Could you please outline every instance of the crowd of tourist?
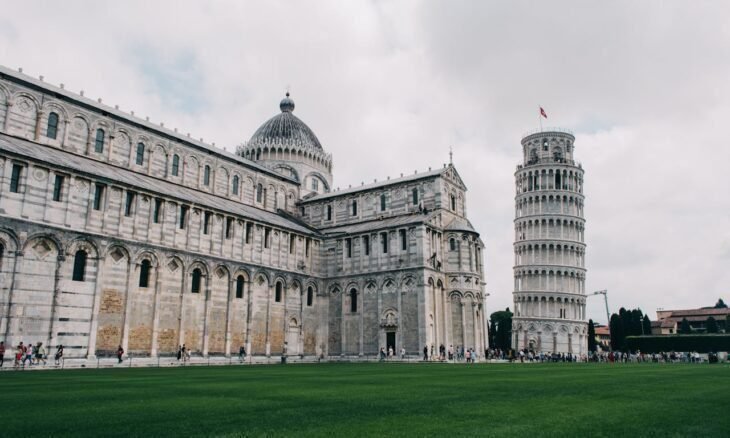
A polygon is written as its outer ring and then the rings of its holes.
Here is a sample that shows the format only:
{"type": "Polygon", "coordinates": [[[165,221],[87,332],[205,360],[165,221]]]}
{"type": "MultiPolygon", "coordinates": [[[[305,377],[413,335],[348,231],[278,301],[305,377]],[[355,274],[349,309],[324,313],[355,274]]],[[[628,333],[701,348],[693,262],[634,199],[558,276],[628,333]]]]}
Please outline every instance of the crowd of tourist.
{"type": "MultiPolygon", "coordinates": [[[[46,349],[42,342],[34,344],[21,342],[15,347],[10,348],[14,355],[13,369],[20,369],[33,366],[47,365],[47,354],[46,349]]],[[[55,364],[58,365],[63,357],[64,345],[59,345],[54,356],[55,364]]],[[[0,367],[4,366],[6,347],[4,341],[0,341],[0,367]]]]}

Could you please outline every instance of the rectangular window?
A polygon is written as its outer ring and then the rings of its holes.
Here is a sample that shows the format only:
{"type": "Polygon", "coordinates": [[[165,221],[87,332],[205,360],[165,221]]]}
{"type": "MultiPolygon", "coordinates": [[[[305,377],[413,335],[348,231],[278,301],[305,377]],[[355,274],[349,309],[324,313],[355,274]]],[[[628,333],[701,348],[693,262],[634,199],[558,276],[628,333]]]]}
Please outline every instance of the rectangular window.
{"type": "Polygon", "coordinates": [[[413,205],[417,205],[418,203],[418,189],[416,188],[415,187],[412,191],[412,201],[413,205]]]}
{"type": "Polygon", "coordinates": [[[386,198],[385,194],[381,194],[380,199],[380,209],[381,211],[385,211],[386,209],[386,198]]]}
{"type": "Polygon", "coordinates": [[[312,178],[311,182],[311,186],[312,190],[317,191],[318,189],[318,181],[316,178],[312,178]]]}
{"type": "Polygon", "coordinates": [[[451,209],[452,211],[456,211],[456,197],[453,195],[450,196],[451,209]]]}
{"type": "Polygon", "coordinates": [[[93,209],[98,211],[102,209],[103,198],[105,189],[105,185],[101,184],[96,184],[95,187],[95,192],[94,196],[93,209]]]}
{"type": "Polygon", "coordinates": [[[209,232],[210,221],[212,213],[210,212],[205,212],[204,215],[203,234],[208,234],[209,232]]]}
{"type": "Polygon", "coordinates": [[[327,219],[328,221],[332,220],[332,207],[331,205],[327,205],[327,219]]]}
{"type": "Polygon", "coordinates": [[[179,227],[179,229],[185,229],[186,225],[186,218],[189,207],[187,206],[180,206],[179,227]]]}
{"type": "Polygon", "coordinates": [[[19,164],[13,164],[10,185],[10,191],[14,193],[20,193],[20,182],[22,174],[23,166],[19,164]]]}
{"type": "Polygon", "coordinates": [[[160,222],[160,216],[162,204],[162,199],[156,198],[154,202],[153,217],[153,222],[156,223],[156,224],[160,222]]]}
{"type": "Polygon", "coordinates": [[[407,235],[406,230],[399,230],[399,232],[401,243],[401,249],[404,251],[408,250],[407,249],[407,235]]]}
{"type": "Polygon", "coordinates": [[[62,197],[62,193],[64,181],[64,176],[59,175],[55,175],[54,187],[53,192],[53,201],[58,202],[60,202],[62,197]]]}
{"type": "Polygon", "coordinates": [[[266,228],[265,230],[264,237],[264,248],[269,248],[270,246],[270,238],[271,230],[270,228],[266,228]]]}
{"type": "Polygon", "coordinates": [[[128,191],[126,195],[125,211],[124,215],[128,217],[132,215],[133,211],[135,197],[135,193],[130,191],[128,191]]]}
{"type": "Polygon", "coordinates": [[[289,253],[292,254],[294,253],[295,247],[295,236],[292,234],[290,234],[289,243],[289,253]]]}
{"type": "Polygon", "coordinates": [[[225,238],[229,240],[232,236],[233,230],[234,218],[228,217],[226,220],[226,227],[225,238]]]}
{"type": "Polygon", "coordinates": [[[358,201],[354,200],[352,202],[352,216],[357,216],[357,202],[358,201]]]}
{"type": "Polygon", "coordinates": [[[204,168],[204,185],[207,186],[210,184],[210,167],[206,165],[204,168]]]}
{"type": "Polygon", "coordinates": [[[352,256],[352,239],[350,238],[346,238],[345,241],[346,252],[346,256],[347,258],[351,258],[352,256]]]}
{"type": "Polygon", "coordinates": [[[311,242],[309,238],[307,238],[305,242],[305,256],[308,257],[309,257],[310,251],[310,242],[311,242]]]}
{"type": "Polygon", "coordinates": [[[250,245],[252,236],[253,228],[253,224],[249,222],[249,223],[246,224],[245,239],[245,243],[250,245]]]}
{"type": "Polygon", "coordinates": [[[143,165],[144,161],[144,159],[145,145],[142,143],[138,143],[136,153],[136,164],[139,165],[143,165]]]}
{"type": "Polygon", "coordinates": [[[387,255],[388,251],[388,232],[384,232],[380,234],[382,246],[382,253],[387,255]]]}
{"type": "Polygon", "coordinates": [[[363,236],[363,240],[364,254],[366,255],[370,255],[370,240],[369,236],[365,235],[367,236],[363,236]]]}

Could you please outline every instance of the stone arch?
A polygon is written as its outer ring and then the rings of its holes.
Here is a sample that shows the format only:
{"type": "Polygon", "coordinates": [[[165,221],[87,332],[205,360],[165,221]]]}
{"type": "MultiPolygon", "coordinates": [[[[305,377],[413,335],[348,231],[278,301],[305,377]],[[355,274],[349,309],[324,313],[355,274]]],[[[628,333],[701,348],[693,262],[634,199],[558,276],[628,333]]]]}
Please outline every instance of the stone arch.
{"type": "Polygon", "coordinates": [[[10,113],[8,120],[7,133],[17,135],[31,140],[35,138],[35,131],[36,121],[39,115],[40,105],[36,98],[30,94],[22,91],[14,93],[11,99],[12,105],[10,108],[10,113]]]}
{"type": "Polygon", "coordinates": [[[124,167],[129,167],[129,159],[132,149],[132,137],[129,132],[124,129],[118,129],[115,131],[109,158],[109,160],[124,167]]]}
{"type": "Polygon", "coordinates": [[[155,176],[166,177],[168,173],[168,152],[166,147],[160,143],[156,143],[150,147],[150,153],[149,157],[150,163],[150,174],[155,176]]]}

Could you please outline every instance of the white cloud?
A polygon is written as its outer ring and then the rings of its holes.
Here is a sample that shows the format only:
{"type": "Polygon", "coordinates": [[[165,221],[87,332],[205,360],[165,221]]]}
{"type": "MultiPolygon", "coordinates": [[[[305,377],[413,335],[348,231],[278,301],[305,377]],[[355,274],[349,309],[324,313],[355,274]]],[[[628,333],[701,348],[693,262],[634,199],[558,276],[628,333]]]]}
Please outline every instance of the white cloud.
{"type": "MultiPolygon", "coordinates": [[[[278,102],[287,84],[297,104],[296,114],[309,124],[335,159],[335,185],[345,186],[438,166],[448,160],[448,146],[454,146],[456,164],[468,187],[469,216],[486,241],[486,268],[491,310],[511,306],[514,172],[521,157],[519,140],[523,132],[536,128],[538,104],[546,108],[551,122],[576,131],[576,155],[586,168],[588,290],[609,288],[609,304],[645,309],[710,305],[729,290],[730,182],[725,169],[730,160],[724,127],[730,118],[730,27],[725,24],[728,9],[723,3],[637,2],[397,2],[66,2],[61,7],[49,2],[15,2],[4,5],[0,26],[0,62],[80,91],[141,115],[232,149],[278,110],[278,102]]],[[[602,302],[592,298],[588,316],[603,320],[602,302]]]]}

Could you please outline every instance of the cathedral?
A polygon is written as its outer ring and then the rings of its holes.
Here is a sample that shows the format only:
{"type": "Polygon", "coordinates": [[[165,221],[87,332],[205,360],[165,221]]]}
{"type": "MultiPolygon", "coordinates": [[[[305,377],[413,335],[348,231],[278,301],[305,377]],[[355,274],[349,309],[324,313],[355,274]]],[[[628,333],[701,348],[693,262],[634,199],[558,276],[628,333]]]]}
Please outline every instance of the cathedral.
{"type": "Polygon", "coordinates": [[[233,153],[113,107],[11,69],[0,67],[0,337],[8,345],[43,342],[49,351],[63,344],[67,357],[90,358],[112,355],[120,345],[128,354],[141,357],[172,356],[182,344],[199,357],[227,356],[243,347],[254,356],[346,357],[355,359],[375,355],[383,348],[415,355],[427,348],[472,348],[482,352],[487,346],[487,323],[484,302],[483,242],[467,218],[466,186],[452,164],[422,172],[339,190],[333,189],[333,161],[312,130],[294,114],[295,104],[287,92],[276,113],[233,153]]]}

